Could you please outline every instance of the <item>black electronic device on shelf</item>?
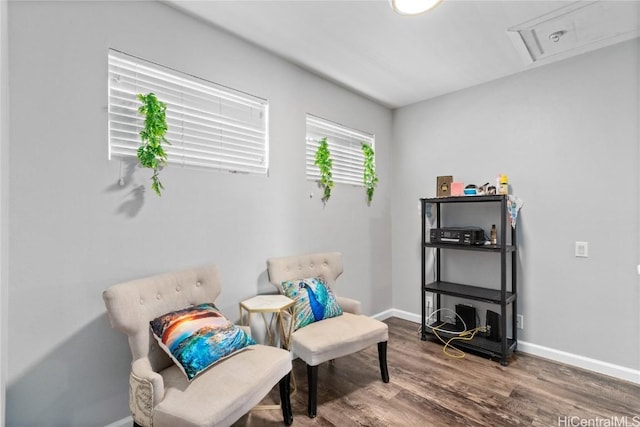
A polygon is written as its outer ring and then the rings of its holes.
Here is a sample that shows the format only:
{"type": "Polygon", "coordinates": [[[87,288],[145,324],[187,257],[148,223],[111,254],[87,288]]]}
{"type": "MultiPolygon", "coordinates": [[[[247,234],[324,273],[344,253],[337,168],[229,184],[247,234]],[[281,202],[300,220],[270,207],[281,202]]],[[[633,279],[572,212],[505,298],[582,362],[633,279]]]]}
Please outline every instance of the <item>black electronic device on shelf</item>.
{"type": "Polygon", "coordinates": [[[486,310],[486,315],[487,339],[491,341],[500,342],[502,339],[502,335],[500,327],[500,314],[490,310],[486,310]]]}
{"type": "Polygon", "coordinates": [[[486,240],[484,230],[479,227],[446,227],[442,228],[432,228],[430,231],[430,243],[439,243],[465,245],[484,245],[486,240]]]}
{"type": "Polygon", "coordinates": [[[456,330],[461,331],[470,331],[476,328],[476,310],[473,306],[466,304],[456,304],[455,308],[456,316],[456,330]]]}

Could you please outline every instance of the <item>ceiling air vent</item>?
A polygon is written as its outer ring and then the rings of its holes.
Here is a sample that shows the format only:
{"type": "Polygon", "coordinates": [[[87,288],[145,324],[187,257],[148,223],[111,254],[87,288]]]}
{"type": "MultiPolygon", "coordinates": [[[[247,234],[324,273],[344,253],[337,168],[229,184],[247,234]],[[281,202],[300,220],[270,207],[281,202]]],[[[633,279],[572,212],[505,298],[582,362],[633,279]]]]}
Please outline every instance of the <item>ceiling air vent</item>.
{"type": "Polygon", "coordinates": [[[580,1],[566,6],[547,14],[508,29],[508,33],[515,45],[527,62],[532,63],[548,59],[553,60],[561,59],[634,38],[639,36],[640,16],[640,3],[633,1],[580,1]]]}

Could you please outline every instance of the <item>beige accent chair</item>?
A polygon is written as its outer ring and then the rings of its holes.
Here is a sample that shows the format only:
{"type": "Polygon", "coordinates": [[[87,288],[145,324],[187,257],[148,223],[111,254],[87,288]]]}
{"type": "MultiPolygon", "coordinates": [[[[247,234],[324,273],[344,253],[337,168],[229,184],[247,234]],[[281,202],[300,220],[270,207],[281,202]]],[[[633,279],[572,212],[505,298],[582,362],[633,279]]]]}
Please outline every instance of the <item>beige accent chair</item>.
{"type": "MultiPolygon", "coordinates": [[[[386,324],[361,314],[361,305],[359,301],[335,295],[343,310],[343,315],[315,322],[293,332],[289,349],[306,363],[309,393],[308,400],[308,415],[312,418],[316,416],[317,408],[317,388],[318,364],[360,351],[377,343],[381,376],[383,382],[388,383],[387,355],[388,328],[386,324]]],[[[336,279],[343,273],[342,255],[336,252],[267,259],[267,263],[270,282],[282,292],[281,283],[287,281],[318,277],[323,278],[335,294],[336,279]]]]}
{"type": "Polygon", "coordinates": [[[154,427],[172,427],[229,426],[253,408],[279,383],[279,387],[284,424],[292,424],[290,393],[291,356],[287,350],[261,345],[253,345],[217,363],[189,382],[184,374],[158,345],[150,330],[150,320],[172,311],[204,303],[214,302],[222,290],[218,269],[214,266],[204,266],[131,281],[113,286],[104,291],[103,296],[111,325],[127,335],[133,359],[130,376],[130,395],[129,404],[135,426],[154,427]]]}

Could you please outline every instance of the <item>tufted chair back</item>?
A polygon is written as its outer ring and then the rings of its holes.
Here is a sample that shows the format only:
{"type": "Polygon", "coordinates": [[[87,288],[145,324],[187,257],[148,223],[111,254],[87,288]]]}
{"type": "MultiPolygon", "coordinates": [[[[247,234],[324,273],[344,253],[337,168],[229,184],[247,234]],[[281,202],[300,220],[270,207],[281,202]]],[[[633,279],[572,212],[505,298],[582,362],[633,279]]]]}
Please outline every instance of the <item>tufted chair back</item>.
{"type": "Polygon", "coordinates": [[[151,335],[149,322],[156,317],[172,311],[204,303],[214,303],[221,291],[221,283],[217,266],[210,265],[176,272],[162,274],[115,285],[103,292],[103,296],[111,326],[127,334],[133,361],[147,356],[152,368],[156,373],[172,365],[171,360],[159,346],[151,335]]]}
{"type": "Polygon", "coordinates": [[[276,258],[271,258],[267,260],[269,279],[272,284],[279,288],[282,282],[296,279],[321,277],[333,290],[337,279],[343,272],[343,267],[342,254],[338,252],[326,252],[296,256],[292,256],[276,258]]]}
{"type": "MultiPolygon", "coordinates": [[[[317,414],[318,366],[322,363],[355,353],[377,343],[381,375],[383,382],[389,381],[386,357],[388,336],[388,328],[386,324],[362,314],[360,302],[351,298],[341,297],[336,292],[336,300],[342,308],[342,315],[332,317],[313,322],[292,332],[289,349],[307,365],[308,397],[308,414],[312,419],[317,414]]],[[[338,251],[305,255],[271,258],[267,260],[269,279],[281,292],[281,282],[316,277],[324,279],[330,287],[335,288],[336,279],[343,273],[342,255],[338,251]]]]}

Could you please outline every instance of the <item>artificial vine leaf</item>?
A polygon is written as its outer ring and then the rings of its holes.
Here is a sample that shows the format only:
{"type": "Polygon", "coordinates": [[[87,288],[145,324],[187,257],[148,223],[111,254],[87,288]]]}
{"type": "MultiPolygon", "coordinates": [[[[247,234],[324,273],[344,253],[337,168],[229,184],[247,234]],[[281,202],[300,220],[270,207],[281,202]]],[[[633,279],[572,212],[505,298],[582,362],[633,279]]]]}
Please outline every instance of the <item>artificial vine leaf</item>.
{"type": "Polygon", "coordinates": [[[334,185],[332,178],[332,169],[333,163],[327,141],[327,137],[320,139],[319,145],[315,154],[315,159],[314,164],[320,169],[320,184],[324,189],[322,201],[326,204],[331,195],[331,191],[334,185]]]}
{"type": "Polygon", "coordinates": [[[368,144],[362,143],[361,146],[363,153],[364,157],[363,166],[363,182],[366,189],[367,199],[369,205],[372,200],[374,193],[375,187],[379,180],[376,174],[375,167],[375,153],[372,147],[368,144]]]}
{"type": "Polygon", "coordinates": [[[161,196],[161,192],[164,188],[164,187],[160,181],[159,181],[157,173],[152,176],[152,184],[151,186],[154,191],[159,195],[157,196],[161,196]]]}
{"type": "Polygon", "coordinates": [[[137,152],[137,156],[141,165],[146,168],[150,168],[154,171],[151,187],[159,197],[164,187],[160,181],[158,175],[161,168],[166,165],[167,155],[162,143],[171,144],[166,140],[165,135],[168,129],[166,121],[166,104],[158,100],[155,94],[151,93],[146,95],[142,94],[136,95],[142,104],[138,109],[139,113],[145,116],[145,126],[139,133],[142,143],[137,152]]]}

